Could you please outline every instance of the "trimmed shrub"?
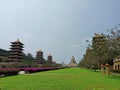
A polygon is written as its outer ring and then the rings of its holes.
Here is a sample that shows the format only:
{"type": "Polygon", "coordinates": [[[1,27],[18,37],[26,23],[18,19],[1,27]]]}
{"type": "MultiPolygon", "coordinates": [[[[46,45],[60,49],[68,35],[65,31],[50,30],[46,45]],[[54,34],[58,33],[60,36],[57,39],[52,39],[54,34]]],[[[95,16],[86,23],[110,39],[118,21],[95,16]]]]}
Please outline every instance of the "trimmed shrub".
{"type": "Polygon", "coordinates": [[[27,73],[31,73],[43,71],[54,70],[59,69],[61,68],[55,67],[42,67],[40,68],[20,68],[20,71],[25,71],[27,73]]]}
{"type": "Polygon", "coordinates": [[[16,68],[0,68],[0,75],[1,77],[6,76],[17,75],[20,70],[16,68]]]}

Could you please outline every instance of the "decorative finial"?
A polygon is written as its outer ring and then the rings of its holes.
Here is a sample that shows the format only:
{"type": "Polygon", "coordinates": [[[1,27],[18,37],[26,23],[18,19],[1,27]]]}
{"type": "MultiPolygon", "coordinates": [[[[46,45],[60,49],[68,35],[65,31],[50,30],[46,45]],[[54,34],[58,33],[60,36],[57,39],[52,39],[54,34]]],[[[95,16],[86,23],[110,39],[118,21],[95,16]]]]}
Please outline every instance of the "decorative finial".
{"type": "Polygon", "coordinates": [[[17,39],[16,42],[20,42],[20,39],[17,39]]]}

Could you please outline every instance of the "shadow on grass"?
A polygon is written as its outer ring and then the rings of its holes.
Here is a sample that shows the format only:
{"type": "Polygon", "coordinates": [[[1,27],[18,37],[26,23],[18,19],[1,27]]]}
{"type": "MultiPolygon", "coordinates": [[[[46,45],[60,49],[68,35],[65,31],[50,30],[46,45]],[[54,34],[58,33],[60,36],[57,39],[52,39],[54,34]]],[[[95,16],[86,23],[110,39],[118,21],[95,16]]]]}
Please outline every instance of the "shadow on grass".
{"type": "Polygon", "coordinates": [[[109,76],[108,77],[108,78],[120,80],[120,75],[111,75],[109,76]]]}

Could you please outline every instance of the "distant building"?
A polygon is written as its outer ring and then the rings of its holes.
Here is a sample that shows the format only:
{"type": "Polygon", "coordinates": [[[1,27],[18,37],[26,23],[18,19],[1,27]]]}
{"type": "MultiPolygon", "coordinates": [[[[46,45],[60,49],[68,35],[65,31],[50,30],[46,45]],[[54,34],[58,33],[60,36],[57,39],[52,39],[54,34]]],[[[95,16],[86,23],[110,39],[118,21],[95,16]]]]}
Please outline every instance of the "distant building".
{"type": "Polygon", "coordinates": [[[63,61],[61,65],[64,67],[67,66],[63,61]]]}
{"type": "Polygon", "coordinates": [[[38,52],[37,50],[36,56],[36,60],[37,64],[41,65],[42,66],[43,65],[45,61],[43,57],[43,53],[40,49],[38,52]]]}
{"type": "Polygon", "coordinates": [[[93,38],[92,43],[93,47],[91,48],[95,49],[99,47],[104,44],[106,44],[106,37],[104,35],[100,34],[95,34],[95,36],[93,38]]]}
{"type": "Polygon", "coordinates": [[[70,67],[76,67],[77,65],[76,61],[74,56],[72,56],[71,61],[68,65],[70,67]]]}
{"type": "Polygon", "coordinates": [[[49,53],[47,61],[49,65],[50,63],[52,66],[53,61],[52,59],[52,55],[50,54],[49,53]]]}
{"type": "Polygon", "coordinates": [[[85,53],[84,58],[89,55],[91,54],[93,49],[89,47],[87,47],[86,51],[86,55],[85,53]]]}
{"type": "Polygon", "coordinates": [[[9,52],[8,62],[21,62],[23,58],[23,52],[22,52],[24,47],[23,46],[24,44],[19,41],[21,40],[17,39],[15,42],[11,42],[11,49],[10,47],[11,50],[9,52]]]}
{"type": "Polygon", "coordinates": [[[91,63],[90,64],[94,63],[95,65],[96,63],[96,67],[97,65],[99,69],[100,67],[100,65],[104,63],[104,64],[108,62],[103,59],[105,58],[101,58],[105,56],[104,52],[105,53],[103,50],[107,50],[106,44],[107,44],[106,36],[105,36],[102,34],[95,34],[95,35],[92,40],[92,47],[91,47],[94,53],[95,52],[93,55],[95,56],[92,56],[92,52],[90,56],[91,57],[93,58],[90,60],[94,60],[92,61],[88,60],[91,62],[93,62],[91,63]],[[97,55],[94,55],[95,53],[97,55]],[[96,57],[97,59],[98,60],[95,59],[96,57]]]}
{"type": "Polygon", "coordinates": [[[113,70],[115,70],[120,71],[120,58],[116,58],[115,60],[114,58],[113,65],[113,70]]]}

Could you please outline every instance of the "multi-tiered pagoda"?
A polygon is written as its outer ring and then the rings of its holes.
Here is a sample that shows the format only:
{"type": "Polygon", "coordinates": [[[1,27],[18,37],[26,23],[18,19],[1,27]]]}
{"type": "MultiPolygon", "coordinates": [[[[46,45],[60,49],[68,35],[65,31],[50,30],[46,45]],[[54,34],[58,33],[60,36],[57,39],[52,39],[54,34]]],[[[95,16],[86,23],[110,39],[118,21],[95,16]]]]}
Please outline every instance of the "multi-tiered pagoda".
{"type": "Polygon", "coordinates": [[[49,53],[48,58],[47,60],[48,64],[52,64],[53,63],[52,59],[52,55],[50,54],[49,53]]]}
{"type": "Polygon", "coordinates": [[[23,51],[22,53],[23,49],[23,45],[25,45],[19,41],[21,40],[17,39],[15,42],[11,42],[11,49],[10,47],[11,50],[9,52],[8,62],[21,62],[23,58],[23,51]]]}
{"type": "Polygon", "coordinates": [[[36,60],[37,64],[41,65],[41,67],[44,63],[43,53],[40,49],[38,52],[37,50],[36,56],[36,60]]]}
{"type": "Polygon", "coordinates": [[[48,67],[49,66],[53,66],[53,63],[52,56],[53,55],[49,54],[47,60],[48,67]]]}
{"type": "Polygon", "coordinates": [[[70,67],[76,67],[77,65],[76,61],[74,56],[72,56],[71,61],[68,65],[70,67]]]}
{"type": "Polygon", "coordinates": [[[100,34],[95,34],[95,36],[94,36],[92,41],[93,47],[93,49],[95,49],[99,47],[102,47],[100,46],[106,44],[106,38],[105,40],[106,37],[104,35],[100,34]]]}

